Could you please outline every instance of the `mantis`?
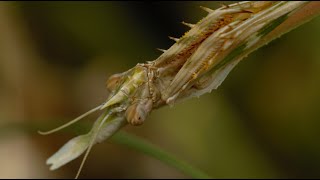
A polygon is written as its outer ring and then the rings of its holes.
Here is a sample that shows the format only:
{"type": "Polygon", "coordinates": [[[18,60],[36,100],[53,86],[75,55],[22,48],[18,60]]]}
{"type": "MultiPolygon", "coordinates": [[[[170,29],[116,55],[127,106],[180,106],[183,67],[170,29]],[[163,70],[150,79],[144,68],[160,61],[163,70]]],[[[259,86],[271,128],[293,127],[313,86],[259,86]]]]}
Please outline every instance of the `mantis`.
{"type": "Polygon", "coordinates": [[[204,7],[200,7],[209,14],[196,24],[182,23],[191,29],[180,38],[168,37],[176,42],[167,50],[158,49],[163,52],[157,59],[143,63],[139,63],[134,67],[122,73],[116,74],[110,77],[107,82],[107,88],[110,94],[106,101],[75,119],[53,130],[39,133],[43,135],[47,135],[58,131],[77,122],[92,113],[98,111],[103,112],[93,125],[91,130],[86,134],[78,136],[70,140],[60,149],[45,162],[51,166],[49,170],[55,170],[85,153],[83,160],[76,176],[77,179],[93,145],[104,141],[126,125],[142,125],[152,111],[166,105],[171,105],[184,100],[210,92],[215,89],[217,89],[230,72],[240,61],[257,47],[261,39],[268,34],[298,10],[309,2],[303,1],[295,1],[291,2],[281,1],[272,1],[268,2],[258,1],[246,1],[224,6],[215,10],[204,7]]]}

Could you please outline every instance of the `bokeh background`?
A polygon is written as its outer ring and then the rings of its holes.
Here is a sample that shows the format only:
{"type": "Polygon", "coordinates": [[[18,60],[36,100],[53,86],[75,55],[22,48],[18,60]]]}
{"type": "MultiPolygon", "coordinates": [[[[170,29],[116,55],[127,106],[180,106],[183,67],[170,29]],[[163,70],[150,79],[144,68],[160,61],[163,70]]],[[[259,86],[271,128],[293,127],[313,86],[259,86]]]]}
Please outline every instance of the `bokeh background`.
{"type": "MultiPolygon", "coordinates": [[[[74,133],[61,132],[48,136],[41,136],[35,131],[51,129],[72,119],[104,101],[108,95],[104,83],[110,75],[125,71],[139,63],[156,59],[161,54],[155,48],[168,48],[174,43],[167,36],[181,37],[188,28],[182,25],[181,21],[195,23],[207,14],[200,9],[200,5],[215,8],[220,6],[218,2],[119,2],[0,2],[0,166],[0,178],[73,178],[80,164],[81,157],[55,171],[50,171],[45,161],[67,141],[81,132],[76,124],[72,128],[74,133]]],[[[253,53],[239,64],[215,92],[177,104],[173,107],[165,107],[153,112],[143,126],[135,127],[126,126],[123,130],[136,135],[154,144],[199,168],[215,178],[320,178],[320,172],[320,35],[320,18],[318,17],[253,53]]],[[[81,178],[187,178],[189,177],[155,159],[109,141],[94,146],[84,167],[81,178]]],[[[89,128],[99,114],[95,114],[85,119],[89,128]]]]}

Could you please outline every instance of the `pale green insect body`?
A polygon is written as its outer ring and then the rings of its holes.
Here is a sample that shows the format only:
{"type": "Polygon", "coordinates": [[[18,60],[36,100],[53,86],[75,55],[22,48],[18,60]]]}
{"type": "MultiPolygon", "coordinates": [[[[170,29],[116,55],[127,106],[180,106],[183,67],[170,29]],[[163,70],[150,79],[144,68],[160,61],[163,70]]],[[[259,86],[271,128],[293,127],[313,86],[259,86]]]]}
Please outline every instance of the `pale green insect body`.
{"type": "MultiPolygon", "coordinates": [[[[100,108],[103,109],[107,107],[124,101],[124,100],[129,98],[139,90],[139,86],[140,86],[145,83],[146,83],[147,79],[147,73],[144,67],[138,66],[136,66],[136,67],[130,70],[129,69],[129,73],[126,73],[125,76],[125,80],[118,89],[118,91],[114,92],[110,99],[107,100],[105,104],[100,108]]],[[[119,85],[118,86],[116,85],[115,87],[118,87],[119,85]]]]}

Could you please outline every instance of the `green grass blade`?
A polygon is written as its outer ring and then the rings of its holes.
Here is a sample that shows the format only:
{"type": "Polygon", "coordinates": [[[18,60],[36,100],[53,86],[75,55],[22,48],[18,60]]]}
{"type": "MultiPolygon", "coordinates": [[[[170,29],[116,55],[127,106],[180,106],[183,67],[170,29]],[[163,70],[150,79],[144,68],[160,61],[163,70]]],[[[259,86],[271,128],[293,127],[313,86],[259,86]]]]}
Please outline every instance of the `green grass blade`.
{"type": "Polygon", "coordinates": [[[159,160],[166,164],[175,168],[179,170],[185,174],[191,176],[192,178],[203,179],[207,179],[211,178],[210,176],[198,169],[197,169],[184,161],[178,159],[174,156],[171,154],[140,138],[122,131],[120,131],[111,138],[112,142],[122,145],[135,150],[142,153],[159,160]]]}

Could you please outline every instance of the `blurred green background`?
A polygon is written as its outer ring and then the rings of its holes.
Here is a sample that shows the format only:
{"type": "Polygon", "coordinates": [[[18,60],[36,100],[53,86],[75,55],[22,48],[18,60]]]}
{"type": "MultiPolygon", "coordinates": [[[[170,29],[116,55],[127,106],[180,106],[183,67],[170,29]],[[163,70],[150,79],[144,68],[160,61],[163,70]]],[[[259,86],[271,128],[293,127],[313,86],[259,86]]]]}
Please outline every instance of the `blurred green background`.
{"type": "MultiPolygon", "coordinates": [[[[48,136],[41,136],[35,131],[51,129],[72,119],[103,102],[107,96],[105,82],[110,75],[125,71],[139,63],[156,59],[161,54],[155,48],[168,48],[174,43],[167,36],[181,37],[188,29],[180,21],[195,23],[207,14],[199,8],[200,5],[215,8],[220,6],[218,2],[124,2],[0,2],[0,82],[0,178],[73,178],[79,166],[81,157],[55,171],[50,171],[44,161],[66,142],[79,133],[58,133],[48,136]]],[[[253,53],[236,67],[218,89],[209,94],[177,104],[173,108],[165,107],[153,112],[143,126],[136,127],[128,126],[122,130],[135,134],[172,153],[216,178],[320,178],[320,146],[319,142],[320,130],[320,18],[318,17],[294,30],[253,53]]],[[[107,141],[94,147],[84,167],[81,178],[187,178],[189,177],[157,160],[119,145],[107,141]]],[[[99,114],[95,114],[83,121],[91,125],[99,114]]],[[[73,125],[74,132],[80,132],[79,126],[73,125]]]]}

